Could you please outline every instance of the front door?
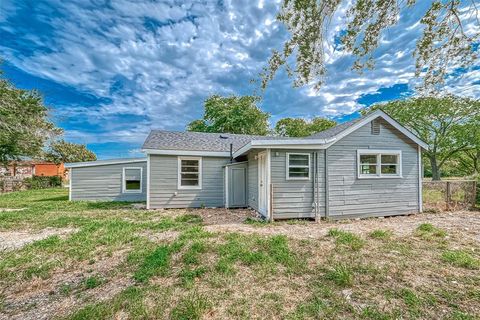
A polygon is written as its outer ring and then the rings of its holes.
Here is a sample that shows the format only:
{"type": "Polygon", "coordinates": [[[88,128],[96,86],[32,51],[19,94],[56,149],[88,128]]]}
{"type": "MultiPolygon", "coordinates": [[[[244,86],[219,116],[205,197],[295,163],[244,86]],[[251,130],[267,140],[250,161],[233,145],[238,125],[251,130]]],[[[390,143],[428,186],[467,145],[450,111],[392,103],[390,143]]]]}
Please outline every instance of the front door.
{"type": "Polygon", "coordinates": [[[258,210],[262,215],[267,216],[267,165],[266,160],[267,160],[265,151],[258,154],[258,210]]]}

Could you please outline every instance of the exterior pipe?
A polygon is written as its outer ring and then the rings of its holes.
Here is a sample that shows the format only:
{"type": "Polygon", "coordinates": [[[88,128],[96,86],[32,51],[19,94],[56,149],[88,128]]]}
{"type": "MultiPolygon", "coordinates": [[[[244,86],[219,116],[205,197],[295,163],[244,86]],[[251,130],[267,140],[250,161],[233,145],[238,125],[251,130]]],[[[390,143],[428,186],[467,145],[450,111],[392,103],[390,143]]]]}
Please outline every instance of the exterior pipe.
{"type": "Polygon", "coordinates": [[[230,163],[233,163],[233,143],[230,143],[230,163]]]}
{"type": "Polygon", "coordinates": [[[316,199],[315,203],[316,207],[316,219],[318,223],[320,221],[319,212],[319,181],[318,162],[318,151],[315,151],[315,185],[316,199]]]}

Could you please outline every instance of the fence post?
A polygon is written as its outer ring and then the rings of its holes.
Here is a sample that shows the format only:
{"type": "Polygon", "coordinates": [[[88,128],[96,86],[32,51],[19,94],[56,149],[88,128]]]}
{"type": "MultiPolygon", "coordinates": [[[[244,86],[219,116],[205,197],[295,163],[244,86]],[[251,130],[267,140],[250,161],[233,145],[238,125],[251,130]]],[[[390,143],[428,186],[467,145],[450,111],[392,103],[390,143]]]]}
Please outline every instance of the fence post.
{"type": "Polygon", "coordinates": [[[472,197],[473,195],[472,202],[472,208],[475,208],[476,206],[477,190],[477,182],[475,179],[473,182],[473,188],[472,197]]]}
{"type": "Polygon", "coordinates": [[[447,181],[446,186],[446,210],[448,211],[450,210],[451,194],[451,188],[450,181],[447,181]]]}

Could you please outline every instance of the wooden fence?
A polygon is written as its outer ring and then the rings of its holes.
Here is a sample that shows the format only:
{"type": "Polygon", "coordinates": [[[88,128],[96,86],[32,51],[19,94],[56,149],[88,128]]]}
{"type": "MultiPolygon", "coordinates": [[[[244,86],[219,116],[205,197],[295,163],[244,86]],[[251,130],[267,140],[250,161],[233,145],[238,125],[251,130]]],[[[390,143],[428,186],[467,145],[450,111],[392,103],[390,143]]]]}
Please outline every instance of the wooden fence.
{"type": "Polygon", "coordinates": [[[452,180],[448,181],[423,181],[423,202],[424,210],[444,211],[443,210],[449,211],[469,209],[476,206],[477,198],[477,182],[474,180],[452,180]]]}

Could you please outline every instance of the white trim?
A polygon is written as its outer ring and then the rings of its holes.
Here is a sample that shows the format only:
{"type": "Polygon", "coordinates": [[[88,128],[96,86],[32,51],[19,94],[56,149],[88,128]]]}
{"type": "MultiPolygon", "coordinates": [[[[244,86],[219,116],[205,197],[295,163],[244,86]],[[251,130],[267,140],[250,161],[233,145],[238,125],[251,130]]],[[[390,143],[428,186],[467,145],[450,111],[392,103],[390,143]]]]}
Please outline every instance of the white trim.
{"type": "MultiPolygon", "coordinates": [[[[293,153],[287,152],[286,155],[286,180],[310,180],[311,178],[311,154],[309,153],[293,153]],[[289,174],[290,173],[289,170],[290,169],[289,160],[290,155],[304,155],[308,156],[308,177],[290,177],[289,174]]],[[[302,166],[292,166],[300,168],[302,166]]]]}
{"type": "Polygon", "coordinates": [[[280,149],[311,150],[312,149],[325,149],[333,143],[337,139],[331,139],[327,140],[323,139],[310,139],[306,138],[302,140],[294,139],[296,140],[254,140],[248,143],[233,153],[233,157],[235,158],[244,154],[248,152],[249,150],[257,148],[280,149]]]}
{"type": "Polygon", "coordinates": [[[403,178],[402,173],[402,150],[378,149],[357,149],[357,179],[388,179],[403,178]],[[381,174],[381,155],[394,155],[398,156],[397,170],[397,174],[381,174]],[[362,155],[376,155],[377,160],[376,163],[376,175],[370,174],[361,174],[361,169],[360,156],[362,155]]]}
{"type": "Polygon", "coordinates": [[[143,185],[143,167],[123,167],[122,178],[122,193],[142,193],[143,185]],[[129,169],[140,170],[140,189],[138,190],[128,190],[126,189],[125,176],[125,170],[126,170],[129,169]]]}
{"type": "Polygon", "coordinates": [[[83,167],[100,166],[104,165],[123,164],[134,163],[147,161],[147,159],[145,158],[134,158],[130,159],[121,159],[103,160],[84,162],[69,163],[65,163],[65,168],[74,168],[83,167]]]}
{"type": "Polygon", "coordinates": [[[168,150],[146,149],[142,149],[142,153],[143,152],[147,154],[160,155],[167,155],[188,156],[210,156],[217,157],[215,156],[222,157],[230,157],[230,152],[216,151],[206,151],[184,150],[168,150]]]}
{"type": "Polygon", "coordinates": [[[228,175],[229,167],[227,166],[225,166],[225,207],[228,208],[229,208],[229,182],[228,175]]]}
{"type": "Polygon", "coordinates": [[[202,164],[202,158],[200,157],[180,157],[179,155],[177,162],[177,188],[183,190],[197,190],[202,189],[202,173],[203,169],[202,164]],[[184,160],[197,160],[198,162],[198,186],[182,186],[181,183],[181,161],[184,160]]]}
{"type": "Polygon", "coordinates": [[[418,146],[418,175],[419,203],[419,211],[420,213],[423,212],[423,185],[422,181],[423,175],[422,167],[422,163],[421,146],[418,146]]]}
{"type": "Polygon", "coordinates": [[[364,118],[350,127],[335,136],[335,140],[327,146],[330,146],[361,127],[379,117],[381,117],[385,120],[391,125],[424,149],[428,149],[428,145],[399,123],[387,114],[381,110],[376,110],[376,111],[368,115],[364,118]]]}
{"type": "MultiPolygon", "coordinates": [[[[267,151],[262,151],[257,154],[257,203],[258,211],[259,213],[267,218],[269,218],[268,213],[268,207],[267,196],[266,194],[262,196],[265,200],[265,205],[266,207],[264,212],[262,212],[264,208],[261,208],[261,189],[262,189],[260,184],[261,180],[260,170],[261,164],[260,157],[263,156],[265,157],[265,164],[264,168],[265,174],[265,185],[267,182],[267,162],[266,164],[267,151]]],[[[267,192],[267,190],[265,187],[265,192],[267,192]]]]}
{"type": "Polygon", "coordinates": [[[149,153],[147,156],[147,165],[146,163],[147,168],[147,172],[146,193],[147,193],[146,198],[146,209],[150,209],[150,169],[150,163],[151,159],[149,153]]]}
{"type": "Polygon", "coordinates": [[[271,191],[271,149],[267,149],[266,152],[266,158],[267,156],[266,163],[266,184],[267,182],[266,191],[266,211],[267,217],[271,220],[269,221],[273,221],[273,211],[271,207],[271,198],[270,200],[271,191]]]}
{"type": "Polygon", "coordinates": [[[73,200],[72,199],[72,177],[73,169],[72,167],[69,171],[69,201],[73,200]]]}

